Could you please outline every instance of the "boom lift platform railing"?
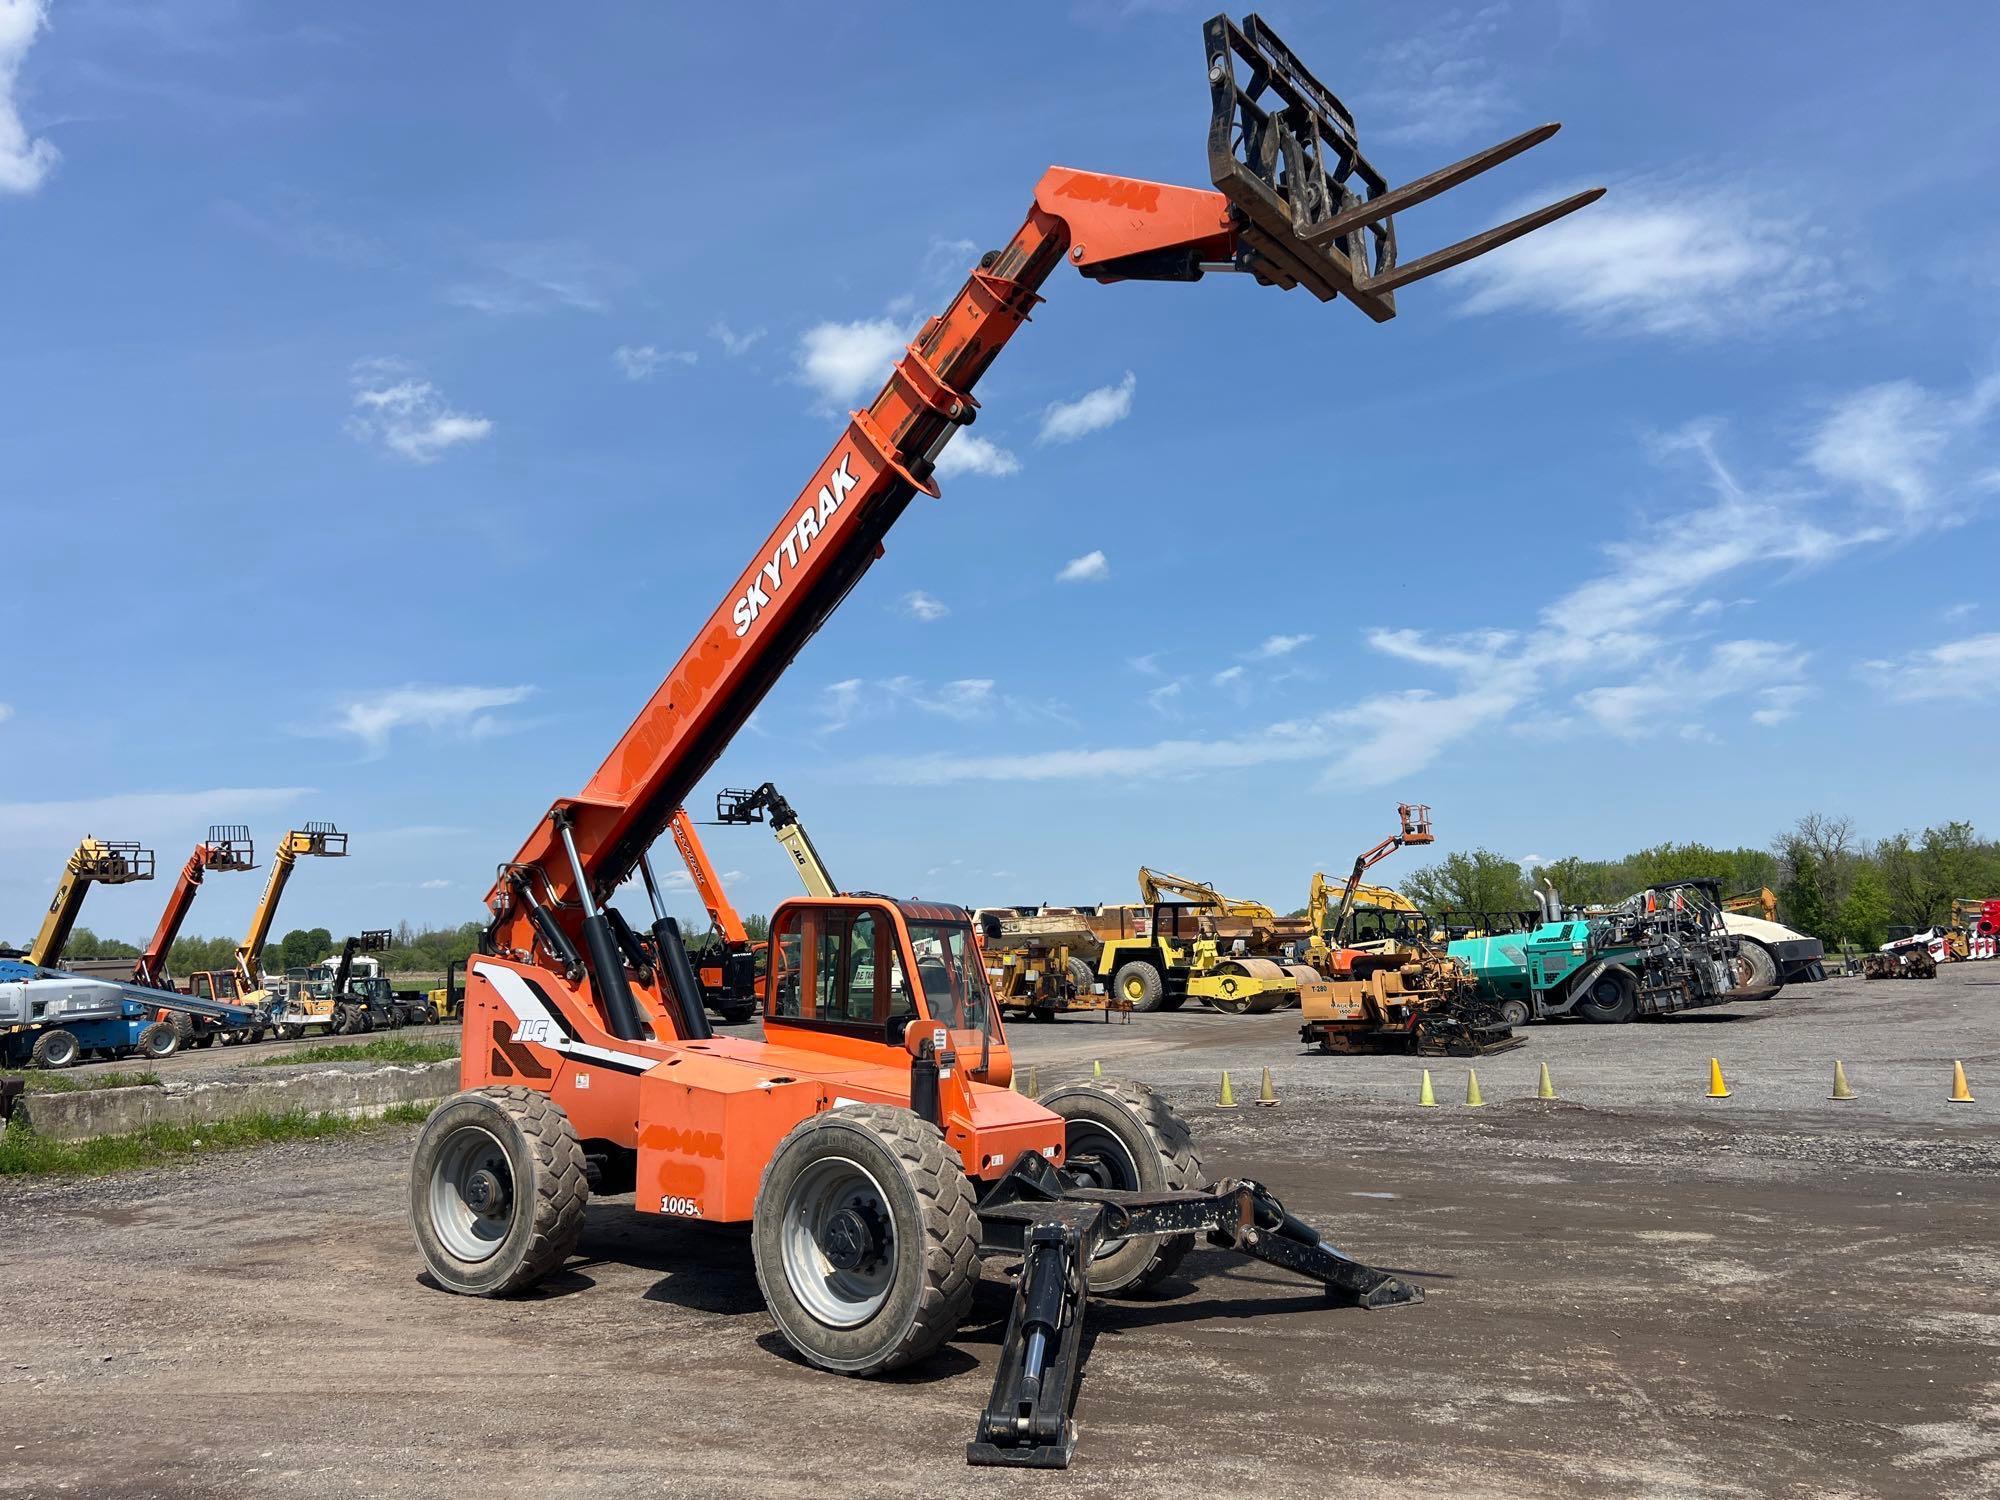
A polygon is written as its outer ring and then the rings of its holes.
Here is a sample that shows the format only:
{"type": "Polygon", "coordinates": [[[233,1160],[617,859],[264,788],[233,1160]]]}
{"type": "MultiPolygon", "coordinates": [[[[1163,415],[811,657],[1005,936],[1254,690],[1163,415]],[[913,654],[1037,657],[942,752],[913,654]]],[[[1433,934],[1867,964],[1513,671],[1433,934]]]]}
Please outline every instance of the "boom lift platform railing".
{"type": "Polygon", "coordinates": [[[1040,288],[1061,263],[1096,281],[1195,281],[1216,268],[1354,303],[1378,323],[1395,315],[1394,290],[1583,207],[1593,190],[1408,264],[1396,260],[1394,215],[1548,138],[1551,125],[1395,190],[1360,154],[1352,116],[1253,15],[1239,28],[1222,16],[1204,26],[1214,191],[1052,166],[1005,247],[986,253],[943,313],[924,324],[869,407],[855,411],[829,454],[581,793],[556,800],[496,874],[481,951],[467,964],[462,1091],[429,1117],[412,1161],[412,1225],[433,1280],[454,1292],[492,1296],[525,1290],[564,1262],[583,1228],[585,1142],[643,1211],[750,1227],[759,1281],[785,1339],[816,1365],[857,1375],[881,1374],[929,1355],[970,1310],[980,1248],[1024,1261],[995,1390],[968,1461],[1058,1468],[1069,1461],[1085,1292],[1131,1289],[1171,1270],[1192,1235],[1288,1268],[1368,1307],[1420,1300],[1413,1285],[1337,1254],[1254,1183],[1207,1183],[1185,1127],[1160,1097],[1135,1085],[1062,1085],[1031,1101],[1007,1089],[1013,1063],[963,909],[863,895],[795,898],[773,913],[761,1040],[712,1035],[675,921],[662,906],[649,852],[724,748],[880,554],[884,537],[918,494],[936,496],[935,463],[954,434],[978,415],[972,389],[1041,299],[1040,288]],[[642,937],[610,901],[634,870],[644,875],[656,920],[642,937]],[[1141,1161],[1185,1179],[1135,1181],[1122,1163],[1141,1161]]]}

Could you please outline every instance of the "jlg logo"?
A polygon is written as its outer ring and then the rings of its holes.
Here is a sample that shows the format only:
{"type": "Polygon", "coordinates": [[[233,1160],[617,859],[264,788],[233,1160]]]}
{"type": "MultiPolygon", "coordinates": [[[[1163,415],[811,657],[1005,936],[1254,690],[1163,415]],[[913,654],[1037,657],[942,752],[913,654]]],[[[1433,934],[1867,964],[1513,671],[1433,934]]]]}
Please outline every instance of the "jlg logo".
{"type": "Polygon", "coordinates": [[[744,637],[785,581],[795,571],[814,540],[827,528],[829,522],[856,483],[848,468],[852,456],[844,453],[828,482],[819,489],[816,506],[809,500],[770,557],[731,610],[737,638],[744,637]]]}
{"type": "Polygon", "coordinates": [[[558,1039],[553,1023],[549,1018],[527,1019],[519,1021],[512,1034],[511,1041],[553,1045],[558,1039]]]}

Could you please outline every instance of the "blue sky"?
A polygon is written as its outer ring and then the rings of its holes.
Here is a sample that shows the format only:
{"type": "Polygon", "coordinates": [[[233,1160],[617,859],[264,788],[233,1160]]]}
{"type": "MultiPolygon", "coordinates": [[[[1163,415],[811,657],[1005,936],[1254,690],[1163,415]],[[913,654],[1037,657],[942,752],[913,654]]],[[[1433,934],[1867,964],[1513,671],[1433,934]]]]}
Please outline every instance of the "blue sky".
{"type": "MultiPolygon", "coordinates": [[[[1998,27],[1989,5],[1761,7],[1512,2],[1484,7],[1267,5],[1265,16],[1353,107],[1377,165],[1405,179],[1547,118],[1562,136],[1401,225],[1405,257],[1583,184],[1611,195],[1559,228],[1405,293],[1391,325],[1235,279],[1101,288],[1067,274],[981,386],[982,421],[956,444],[943,500],[913,506],[880,561],[726,754],[706,786],[777,781],[844,883],[969,902],[1128,899],[1142,861],[1285,905],[1391,828],[1397,799],[1430,801],[1443,847],[1608,855],[1667,838],[1762,843],[1807,809],[1851,813],[1868,834],[1960,816],[1993,828],[2000,604],[1992,585],[2000,444],[1998,27]]],[[[581,786],[920,319],[1015,225],[1049,162],[1205,186],[1201,8],[1159,3],[1050,7],[1015,25],[957,7],[339,7],[0,1],[0,493],[12,559],[0,717],[0,938],[31,932],[64,852],[84,833],[149,840],[168,871],[212,820],[252,823],[261,849],[306,817],[350,830],[352,857],[300,875],[279,926],[463,920],[548,802],[581,786]]],[[[710,847],[748,910],[794,893],[766,833],[716,829],[710,847]]],[[[86,922],[136,939],[164,900],[164,881],[94,896],[86,922]]],[[[260,877],[217,877],[190,928],[240,929],[260,877]]]]}

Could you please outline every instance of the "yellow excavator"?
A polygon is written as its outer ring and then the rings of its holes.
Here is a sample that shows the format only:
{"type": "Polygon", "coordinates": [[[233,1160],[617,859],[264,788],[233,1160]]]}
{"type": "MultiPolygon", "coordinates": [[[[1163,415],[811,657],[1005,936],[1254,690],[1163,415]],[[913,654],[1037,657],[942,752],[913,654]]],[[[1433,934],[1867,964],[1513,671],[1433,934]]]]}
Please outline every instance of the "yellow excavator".
{"type": "Polygon", "coordinates": [[[1427,806],[1398,804],[1399,830],[1358,856],[1335,904],[1324,872],[1314,874],[1309,891],[1307,952],[1315,971],[1327,982],[1306,994],[1302,1007],[1301,1040],[1324,1053],[1404,1052],[1479,1055],[1520,1044],[1494,1007],[1477,999],[1466,968],[1431,941],[1427,919],[1415,904],[1389,888],[1361,884],[1366,871],[1399,848],[1434,843],[1427,806]]]}
{"type": "Polygon", "coordinates": [[[105,841],[86,836],[69,857],[36,938],[24,958],[37,967],[57,968],[88,891],[94,885],[113,885],[154,878],[154,852],[130,841],[105,841]]]}
{"type": "MultiPolygon", "coordinates": [[[[310,822],[286,835],[274,853],[266,886],[254,912],[249,930],[235,951],[234,970],[197,972],[189,976],[187,992],[195,997],[262,1010],[273,1005],[274,996],[264,988],[260,976],[260,958],[266,944],[281,900],[297,860],[302,857],[343,857],[347,851],[347,835],[328,822],[310,822]]],[[[331,997],[284,994],[270,1011],[271,1026],[282,1035],[299,1036],[310,1025],[330,1025],[335,1008],[331,997]]],[[[264,1025],[243,1030],[219,1032],[219,1039],[226,1044],[263,1039],[264,1025]]]]}

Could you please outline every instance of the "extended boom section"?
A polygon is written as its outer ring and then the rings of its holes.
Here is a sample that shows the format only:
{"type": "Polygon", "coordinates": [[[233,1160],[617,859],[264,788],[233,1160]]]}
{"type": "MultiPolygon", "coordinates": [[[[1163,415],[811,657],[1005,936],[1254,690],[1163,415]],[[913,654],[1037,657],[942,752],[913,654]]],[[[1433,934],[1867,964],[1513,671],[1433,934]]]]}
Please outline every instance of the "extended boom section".
{"type": "Polygon", "coordinates": [[[25,956],[28,964],[39,967],[57,966],[89,890],[95,885],[113,885],[154,878],[154,852],[133,841],[106,841],[86,836],[69,857],[38,934],[25,956]]]}
{"type": "Polygon", "coordinates": [[[132,978],[134,983],[159,988],[172,987],[167,975],[167,960],[206,874],[212,871],[240,871],[254,868],[254,847],[247,825],[218,825],[210,827],[207,839],[196,845],[177,879],[154,934],[134,964],[132,978]]]}

